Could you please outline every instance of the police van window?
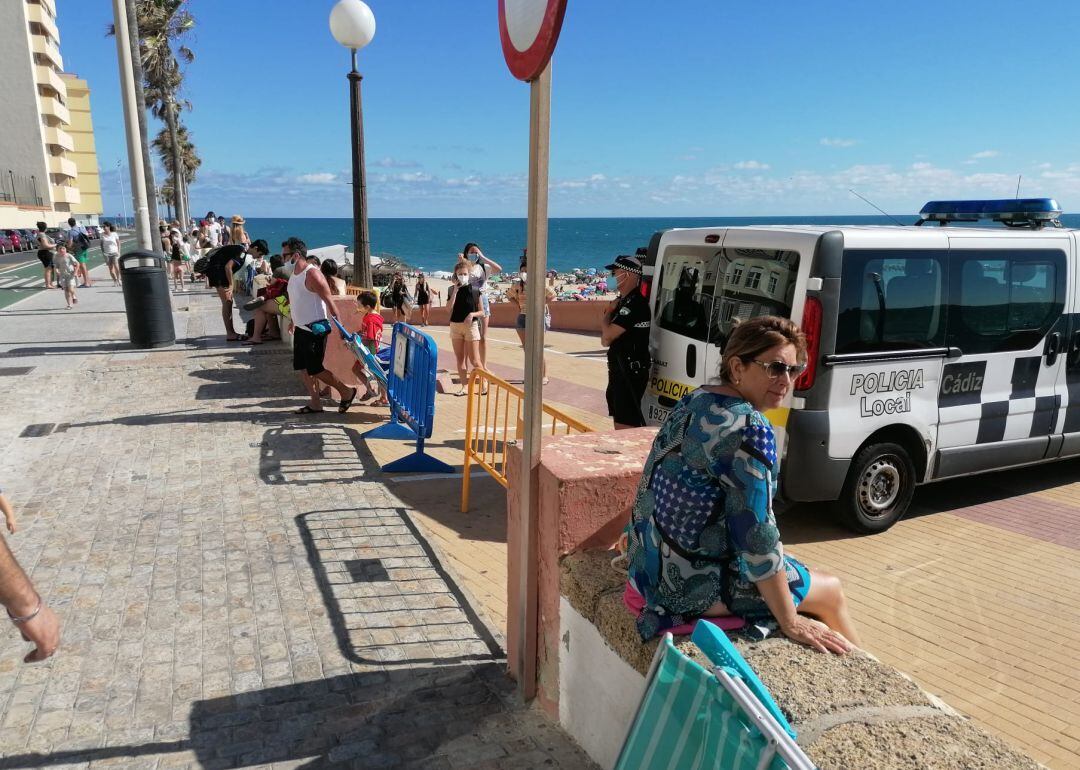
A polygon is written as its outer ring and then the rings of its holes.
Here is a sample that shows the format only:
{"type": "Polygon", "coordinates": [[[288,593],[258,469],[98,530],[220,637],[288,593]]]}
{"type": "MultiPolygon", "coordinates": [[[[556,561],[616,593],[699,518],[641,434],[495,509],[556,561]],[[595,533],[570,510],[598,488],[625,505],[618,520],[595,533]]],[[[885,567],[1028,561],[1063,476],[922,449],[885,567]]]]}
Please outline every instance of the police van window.
{"type": "Polygon", "coordinates": [[[845,252],[842,273],[836,347],[836,353],[872,352],[939,347],[944,343],[946,314],[946,277],[944,251],[902,251],[850,250],[845,252]]]}
{"type": "Polygon", "coordinates": [[[955,309],[949,323],[948,344],[960,348],[965,354],[1020,350],[1028,350],[1038,345],[1062,312],[1064,291],[1064,254],[1055,251],[972,253],[954,251],[952,255],[954,280],[953,304],[955,309]]]}
{"type": "Polygon", "coordinates": [[[711,264],[713,271],[726,278],[716,282],[715,291],[711,292],[711,303],[708,307],[708,342],[722,347],[736,323],[763,315],[776,315],[790,319],[800,259],[797,251],[788,250],[726,248],[716,253],[711,264]],[[768,279],[762,280],[767,273],[768,279]]]}

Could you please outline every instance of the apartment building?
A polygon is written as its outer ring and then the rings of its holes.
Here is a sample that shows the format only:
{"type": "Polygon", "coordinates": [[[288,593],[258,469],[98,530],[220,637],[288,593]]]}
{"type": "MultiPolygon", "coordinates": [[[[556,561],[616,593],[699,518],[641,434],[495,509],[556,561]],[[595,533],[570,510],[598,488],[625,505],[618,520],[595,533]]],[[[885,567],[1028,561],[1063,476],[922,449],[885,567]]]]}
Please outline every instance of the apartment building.
{"type": "MultiPolygon", "coordinates": [[[[81,91],[85,81],[70,81],[61,76],[63,68],[54,0],[3,0],[0,4],[0,101],[5,115],[4,130],[0,132],[0,227],[32,227],[36,221],[43,220],[52,226],[72,215],[82,222],[93,222],[101,212],[100,183],[86,179],[87,198],[85,202],[79,184],[78,145],[72,131],[73,121],[68,84],[75,84],[77,99],[82,98],[86,112],[77,116],[89,133],[89,148],[93,148],[88,91],[81,91]]],[[[81,156],[88,175],[91,167],[84,151],[81,156]]],[[[96,173],[96,156],[92,166],[96,173]]]]}

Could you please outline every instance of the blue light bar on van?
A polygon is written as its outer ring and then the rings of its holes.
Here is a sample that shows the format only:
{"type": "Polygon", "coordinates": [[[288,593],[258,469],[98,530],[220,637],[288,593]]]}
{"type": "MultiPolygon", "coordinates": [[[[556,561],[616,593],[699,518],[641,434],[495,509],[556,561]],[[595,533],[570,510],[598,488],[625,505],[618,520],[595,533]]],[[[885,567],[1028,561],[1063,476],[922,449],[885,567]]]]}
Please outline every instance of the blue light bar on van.
{"type": "Polygon", "coordinates": [[[1062,211],[1056,200],[1048,198],[1026,199],[939,201],[930,201],[920,210],[920,224],[927,221],[945,224],[949,222],[974,222],[982,220],[991,220],[1014,226],[1029,226],[1040,227],[1048,223],[1057,224],[1062,211]]]}

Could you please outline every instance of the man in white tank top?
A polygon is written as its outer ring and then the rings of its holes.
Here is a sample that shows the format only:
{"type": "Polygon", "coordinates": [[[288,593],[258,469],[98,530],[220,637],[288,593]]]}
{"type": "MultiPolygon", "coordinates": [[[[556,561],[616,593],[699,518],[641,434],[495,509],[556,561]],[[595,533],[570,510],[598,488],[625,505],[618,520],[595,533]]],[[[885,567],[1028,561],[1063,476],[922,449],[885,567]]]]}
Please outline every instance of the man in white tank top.
{"type": "Polygon", "coordinates": [[[297,238],[290,238],[283,244],[281,256],[287,264],[292,263],[293,267],[288,284],[288,291],[293,339],[293,366],[300,374],[309,395],[309,403],[300,409],[296,414],[308,414],[324,412],[320,392],[322,382],[344,396],[337,409],[341,413],[346,412],[356,397],[357,389],[347,387],[332,373],[324,368],[323,363],[326,345],[331,329],[329,317],[337,317],[334,312],[333,296],[321,271],[307,261],[306,243],[297,238]]]}

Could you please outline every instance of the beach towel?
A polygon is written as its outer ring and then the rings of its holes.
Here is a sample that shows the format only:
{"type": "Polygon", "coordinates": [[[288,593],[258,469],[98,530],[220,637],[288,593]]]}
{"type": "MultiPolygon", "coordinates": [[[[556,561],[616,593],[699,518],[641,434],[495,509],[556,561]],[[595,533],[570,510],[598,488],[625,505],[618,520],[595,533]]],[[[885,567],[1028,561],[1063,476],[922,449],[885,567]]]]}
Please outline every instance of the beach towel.
{"type": "MultiPolygon", "coordinates": [[[[644,597],[627,582],[623,595],[623,603],[636,619],[644,609],[646,605],[644,597]]],[[[726,631],[740,630],[746,626],[746,621],[739,617],[733,616],[711,618],[701,618],[701,620],[726,631]]],[[[675,635],[686,635],[692,632],[698,620],[695,618],[686,623],[665,630],[675,635]]]]}

